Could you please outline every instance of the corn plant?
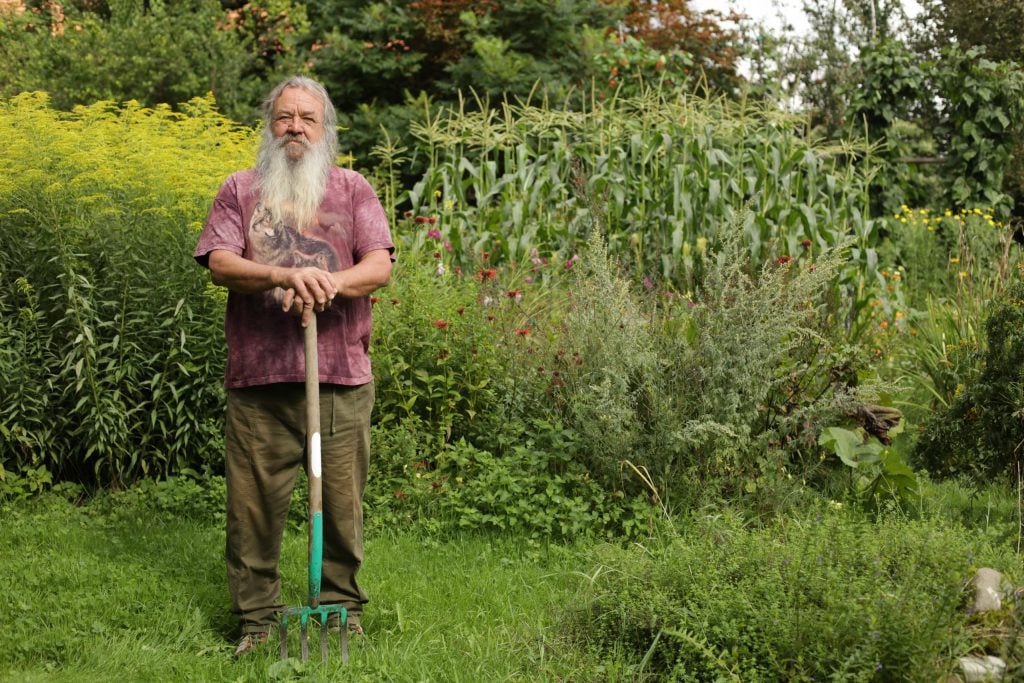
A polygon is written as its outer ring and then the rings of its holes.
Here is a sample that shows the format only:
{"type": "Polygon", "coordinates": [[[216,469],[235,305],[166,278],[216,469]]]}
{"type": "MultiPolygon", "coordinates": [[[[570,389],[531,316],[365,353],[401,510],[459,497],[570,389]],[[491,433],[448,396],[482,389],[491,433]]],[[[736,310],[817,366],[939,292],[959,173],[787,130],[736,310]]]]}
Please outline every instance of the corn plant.
{"type": "Polygon", "coordinates": [[[544,104],[460,105],[413,128],[431,163],[421,180],[401,198],[414,214],[436,217],[438,229],[465,263],[486,252],[495,260],[522,261],[533,250],[560,260],[574,257],[585,243],[592,212],[570,181],[572,167],[584,168],[589,196],[607,195],[605,223],[609,251],[638,277],[645,275],[687,292],[699,286],[714,228],[739,209],[748,209],[742,232],[754,262],[825,249],[852,236],[854,261],[844,277],[845,288],[862,296],[877,268],[878,224],[869,214],[866,190],[871,164],[852,165],[854,146],[814,141],[802,119],[755,105],[693,98],[669,98],[655,88],[633,98],[593,99],[579,112],[544,104]]]}

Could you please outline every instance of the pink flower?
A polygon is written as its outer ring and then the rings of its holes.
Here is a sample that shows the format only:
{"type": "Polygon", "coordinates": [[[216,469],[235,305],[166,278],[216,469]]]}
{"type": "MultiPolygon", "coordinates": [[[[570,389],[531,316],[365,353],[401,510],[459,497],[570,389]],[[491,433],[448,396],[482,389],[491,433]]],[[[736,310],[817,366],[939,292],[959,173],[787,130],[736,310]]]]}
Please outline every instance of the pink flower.
{"type": "Polygon", "coordinates": [[[427,237],[432,239],[439,240],[443,238],[439,230],[432,228],[427,233],[427,237]]]}

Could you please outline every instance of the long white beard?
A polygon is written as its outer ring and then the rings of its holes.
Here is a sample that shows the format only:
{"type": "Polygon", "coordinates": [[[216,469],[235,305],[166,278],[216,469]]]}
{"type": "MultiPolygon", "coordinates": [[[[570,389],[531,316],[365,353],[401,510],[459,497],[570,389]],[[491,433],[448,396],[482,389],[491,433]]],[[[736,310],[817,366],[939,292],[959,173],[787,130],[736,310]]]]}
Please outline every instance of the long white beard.
{"type": "Polygon", "coordinates": [[[334,161],[325,137],[311,144],[300,138],[305,148],[301,158],[293,160],[288,157],[286,145],[290,138],[286,136],[275,138],[268,131],[264,134],[257,159],[258,187],[263,205],[268,209],[275,224],[282,223],[289,225],[301,232],[314,220],[325,193],[328,179],[334,161]]]}

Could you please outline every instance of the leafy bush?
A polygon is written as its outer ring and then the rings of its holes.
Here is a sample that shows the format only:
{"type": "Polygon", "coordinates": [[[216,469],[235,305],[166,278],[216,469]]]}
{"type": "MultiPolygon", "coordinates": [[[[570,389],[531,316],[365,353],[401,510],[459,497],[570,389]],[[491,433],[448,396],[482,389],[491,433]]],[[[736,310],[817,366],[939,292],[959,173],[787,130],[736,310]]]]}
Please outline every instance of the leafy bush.
{"type": "Polygon", "coordinates": [[[636,537],[646,534],[658,511],[645,496],[629,498],[603,488],[576,456],[580,448],[572,431],[539,418],[520,425],[507,425],[485,450],[463,440],[432,450],[423,450],[416,425],[408,422],[388,429],[374,429],[376,465],[368,485],[367,524],[381,528],[421,526],[433,533],[483,530],[514,533],[534,544],[555,539],[564,540],[589,536],[636,537]]]}
{"type": "Polygon", "coordinates": [[[981,370],[974,380],[960,387],[948,408],[937,412],[926,422],[917,447],[917,456],[927,469],[936,475],[969,474],[987,477],[1017,477],[1020,460],[1020,445],[1024,440],[1024,330],[1024,281],[1019,273],[1009,290],[989,309],[984,326],[984,346],[974,352],[981,370]]]}
{"type": "MultiPolygon", "coordinates": [[[[133,1],[110,3],[105,12],[76,8],[73,3],[48,3],[25,12],[0,9],[0,96],[8,97],[25,91],[48,90],[57,108],[68,109],[102,100],[136,100],[148,106],[180,103],[215,92],[221,110],[241,120],[251,120],[263,93],[265,79],[273,69],[273,56],[279,56],[269,42],[295,33],[295,24],[283,32],[268,26],[254,27],[252,35],[245,34],[244,10],[236,10],[234,21],[215,0],[188,0],[170,3],[133,1]]],[[[285,2],[300,28],[304,16],[285,2]]],[[[299,65],[293,61],[277,65],[288,72],[299,65]]]]}
{"type": "Polygon", "coordinates": [[[6,381],[0,389],[0,465],[13,470],[44,465],[56,478],[117,485],[144,475],[160,476],[211,465],[221,460],[222,297],[208,295],[206,278],[190,257],[201,221],[219,182],[232,170],[245,165],[252,150],[252,132],[237,129],[214,111],[210,100],[193,100],[180,115],[166,107],[150,110],[131,103],[120,109],[104,102],[63,114],[51,110],[44,94],[24,94],[0,105],[0,129],[11,142],[4,151],[9,172],[0,181],[0,212],[5,224],[0,252],[0,361],[6,381]]]}
{"type": "Polygon", "coordinates": [[[788,519],[768,529],[747,529],[738,516],[728,513],[700,517],[677,534],[642,545],[606,546],[595,552],[595,566],[584,589],[585,605],[567,618],[567,627],[574,638],[602,649],[628,652],[638,669],[655,677],[681,681],[876,680],[937,680],[953,666],[949,657],[967,653],[972,647],[964,632],[968,624],[966,584],[977,566],[1017,566],[1011,552],[994,548],[963,529],[941,529],[891,516],[868,524],[830,504],[814,518],[788,519]]]}

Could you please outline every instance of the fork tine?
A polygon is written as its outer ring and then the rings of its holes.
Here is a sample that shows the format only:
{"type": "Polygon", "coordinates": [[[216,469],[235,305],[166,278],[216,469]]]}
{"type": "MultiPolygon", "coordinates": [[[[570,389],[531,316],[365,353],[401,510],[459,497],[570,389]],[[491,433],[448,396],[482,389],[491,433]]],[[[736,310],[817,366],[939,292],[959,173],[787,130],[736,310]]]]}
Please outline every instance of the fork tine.
{"type": "Polygon", "coordinates": [[[308,661],[308,624],[303,624],[300,630],[300,637],[301,659],[304,663],[308,661]]]}
{"type": "Polygon", "coordinates": [[[280,626],[279,636],[280,634],[280,659],[284,660],[288,658],[288,642],[287,621],[282,619],[280,626]]]}
{"type": "Polygon", "coordinates": [[[320,643],[321,657],[322,661],[326,661],[328,658],[328,630],[326,621],[327,621],[325,616],[320,628],[320,643]]]}
{"type": "Polygon", "coordinates": [[[347,623],[341,623],[340,634],[341,658],[342,664],[347,665],[349,660],[348,641],[348,632],[347,623]]]}

